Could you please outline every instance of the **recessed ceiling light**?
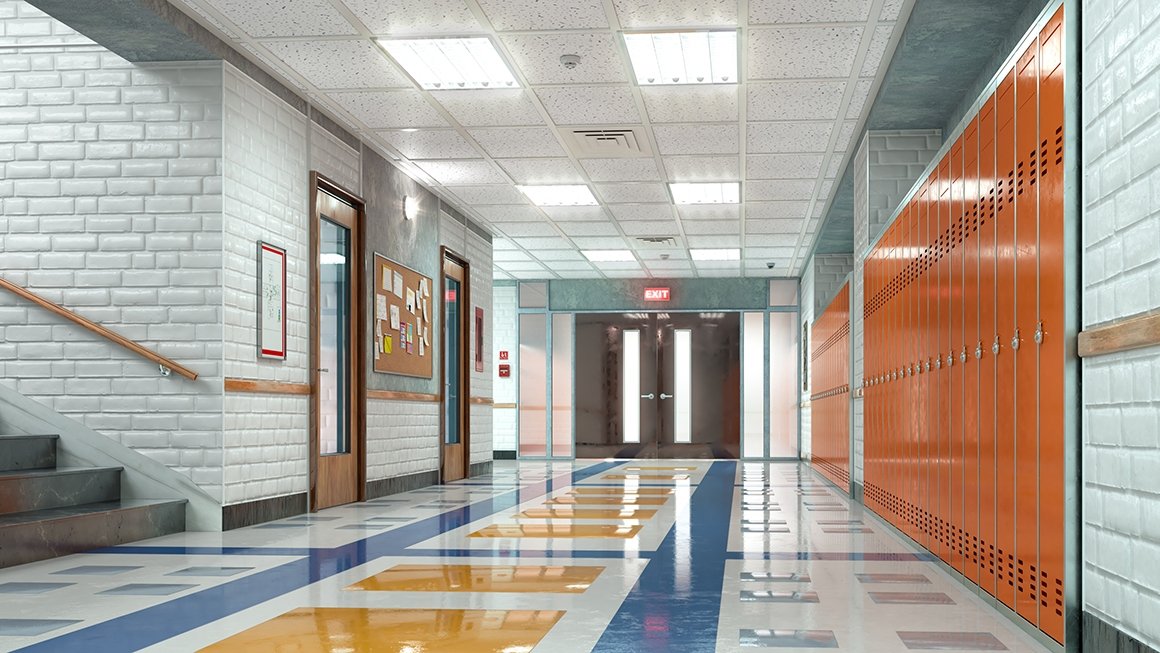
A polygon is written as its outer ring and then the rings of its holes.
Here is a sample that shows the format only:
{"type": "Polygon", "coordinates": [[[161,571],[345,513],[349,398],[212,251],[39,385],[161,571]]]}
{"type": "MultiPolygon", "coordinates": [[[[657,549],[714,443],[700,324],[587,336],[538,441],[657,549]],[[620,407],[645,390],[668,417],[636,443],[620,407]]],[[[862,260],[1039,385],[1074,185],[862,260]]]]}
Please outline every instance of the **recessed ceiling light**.
{"type": "Polygon", "coordinates": [[[737,83],[738,72],[737,39],[737,30],[725,31],[704,31],[624,34],[624,38],[638,83],[642,85],[683,84],[714,84],[737,83]]]}
{"type": "Polygon", "coordinates": [[[379,39],[379,43],[390,55],[425,90],[445,90],[519,87],[514,75],[500,56],[491,40],[486,37],[461,38],[379,39]]]}
{"type": "Polygon", "coordinates": [[[583,250],[582,254],[592,262],[627,262],[636,260],[632,252],[628,250],[583,250]]]}
{"type": "Polygon", "coordinates": [[[536,206],[587,206],[599,204],[587,185],[535,185],[533,186],[517,186],[536,206]]]}
{"type": "Polygon", "coordinates": [[[740,249],[690,249],[691,258],[695,261],[740,261],[740,249]]]}
{"type": "Polygon", "coordinates": [[[675,204],[737,204],[739,200],[739,182],[711,182],[709,183],[669,183],[675,204]]]}

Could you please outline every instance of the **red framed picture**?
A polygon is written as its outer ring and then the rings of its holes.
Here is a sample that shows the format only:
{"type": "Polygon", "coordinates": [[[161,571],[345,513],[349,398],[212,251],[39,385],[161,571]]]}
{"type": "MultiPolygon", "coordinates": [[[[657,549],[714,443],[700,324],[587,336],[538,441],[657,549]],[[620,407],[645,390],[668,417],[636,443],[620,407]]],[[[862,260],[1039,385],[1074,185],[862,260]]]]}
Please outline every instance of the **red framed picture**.
{"type": "Polygon", "coordinates": [[[475,312],[475,371],[480,372],[484,372],[484,310],[480,307],[476,307],[475,312]]]}
{"type": "Polygon", "coordinates": [[[258,320],[257,329],[258,357],[286,360],[286,251],[273,245],[258,241],[258,297],[257,308],[258,320]]]}

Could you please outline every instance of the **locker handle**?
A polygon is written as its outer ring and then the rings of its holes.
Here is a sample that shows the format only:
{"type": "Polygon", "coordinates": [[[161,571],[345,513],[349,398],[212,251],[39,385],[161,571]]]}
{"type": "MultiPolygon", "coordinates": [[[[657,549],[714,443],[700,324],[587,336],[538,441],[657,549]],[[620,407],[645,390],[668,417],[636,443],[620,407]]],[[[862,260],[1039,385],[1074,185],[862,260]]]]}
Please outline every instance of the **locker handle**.
{"type": "Polygon", "coordinates": [[[981,359],[983,353],[983,349],[980,340],[976,346],[975,351],[975,355],[976,359],[981,359]]]}
{"type": "Polygon", "coordinates": [[[1044,336],[1043,324],[1040,320],[1037,324],[1036,332],[1035,330],[1034,335],[1034,342],[1037,344],[1042,344],[1044,336]]]}
{"type": "Polygon", "coordinates": [[[998,355],[1000,352],[1001,347],[999,337],[1000,336],[996,335],[994,342],[992,346],[992,350],[993,354],[998,355]]]}
{"type": "Polygon", "coordinates": [[[953,352],[947,354],[947,366],[952,368],[954,360],[953,352]]]}
{"type": "Polygon", "coordinates": [[[964,363],[966,362],[968,357],[966,348],[964,347],[959,356],[959,360],[964,363]]]}
{"type": "Polygon", "coordinates": [[[935,361],[935,365],[936,369],[941,369],[942,365],[942,359],[940,354],[939,358],[938,356],[935,361]]]}
{"type": "Polygon", "coordinates": [[[1019,349],[1021,341],[1019,329],[1017,327],[1011,341],[1011,345],[1012,349],[1017,351],[1019,349]]]}

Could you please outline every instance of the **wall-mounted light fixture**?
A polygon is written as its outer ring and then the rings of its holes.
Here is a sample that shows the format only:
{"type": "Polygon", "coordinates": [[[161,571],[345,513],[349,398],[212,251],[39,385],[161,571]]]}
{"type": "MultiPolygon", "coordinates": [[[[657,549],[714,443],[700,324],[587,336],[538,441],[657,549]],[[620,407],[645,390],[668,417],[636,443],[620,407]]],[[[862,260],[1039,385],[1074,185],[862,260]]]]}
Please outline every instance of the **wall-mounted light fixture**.
{"type": "Polygon", "coordinates": [[[404,200],[403,212],[405,220],[414,220],[418,213],[419,207],[418,199],[411,196],[406,196],[404,200]]]}

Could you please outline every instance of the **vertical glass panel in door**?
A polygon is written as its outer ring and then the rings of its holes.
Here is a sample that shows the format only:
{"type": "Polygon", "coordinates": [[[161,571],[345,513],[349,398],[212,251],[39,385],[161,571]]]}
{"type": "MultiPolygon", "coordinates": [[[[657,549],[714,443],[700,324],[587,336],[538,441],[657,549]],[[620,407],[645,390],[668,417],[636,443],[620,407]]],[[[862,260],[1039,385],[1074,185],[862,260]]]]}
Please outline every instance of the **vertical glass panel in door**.
{"type": "Polygon", "coordinates": [[[460,395],[461,353],[460,339],[461,311],[460,301],[461,283],[448,275],[445,279],[445,320],[444,324],[445,338],[444,363],[445,397],[444,406],[445,444],[456,444],[460,442],[461,399],[460,395]]]}
{"type": "Polygon", "coordinates": [[[753,312],[744,314],[742,325],[743,331],[743,382],[742,386],[743,400],[743,442],[742,455],[747,458],[765,458],[765,405],[766,401],[765,380],[765,313],[753,312]]]}
{"type": "Polygon", "coordinates": [[[573,318],[571,314],[560,313],[552,315],[552,386],[551,455],[555,457],[570,457],[572,453],[572,412],[573,394],[572,389],[573,367],[573,318]]]}
{"type": "Polygon", "coordinates": [[[323,218],[320,222],[319,295],[320,318],[319,343],[319,454],[326,455],[348,453],[350,449],[350,436],[348,420],[350,413],[350,345],[349,339],[350,301],[350,230],[323,218]]]}
{"type": "Polygon", "coordinates": [[[769,388],[770,458],[799,458],[799,362],[799,314],[795,312],[774,312],[769,314],[769,388]]]}
{"type": "Polygon", "coordinates": [[[520,456],[542,457],[547,455],[547,417],[546,408],[548,399],[547,390],[547,313],[526,313],[519,315],[519,351],[517,364],[519,395],[518,434],[520,456]]]}

